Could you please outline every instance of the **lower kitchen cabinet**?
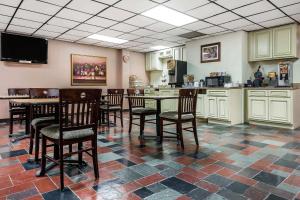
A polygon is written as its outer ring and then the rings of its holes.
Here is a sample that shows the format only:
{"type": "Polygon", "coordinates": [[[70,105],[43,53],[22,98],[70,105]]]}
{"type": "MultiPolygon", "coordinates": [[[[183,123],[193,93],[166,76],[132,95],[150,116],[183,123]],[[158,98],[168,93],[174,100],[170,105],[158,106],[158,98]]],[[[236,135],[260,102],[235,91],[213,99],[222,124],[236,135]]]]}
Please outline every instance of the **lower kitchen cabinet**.
{"type": "Polygon", "coordinates": [[[269,104],[269,120],[274,122],[287,123],[292,123],[291,118],[292,120],[291,99],[289,98],[278,98],[270,97],[268,102],[269,104]]]}
{"type": "Polygon", "coordinates": [[[218,116],[217,107],[217,97],[209,97],[206,99],[208,99],[207,103],[208,101],[207,107],[208,105],[207,109],[208,107],[208,117],[215,118],[219,117],[218,116]]]}
{"type": "Polygon", "coordinates": [[[266,97],[249,97],[248,100],[248,117],[249,119],[262,120],[267,120],[268,118],[268,98],[266,97]]]}
{"type": "Polygon", "coordinates": [[[218,97],[217,100],[217,104],[218,118],[225,120],[229,120],[229,112],[228,107],[229,109],[228,101],[228,97],[218,97]]]}
{"type": "Polygon", "coordinates": [[[198,94],[197,103],[196,112],[196,116],[200,118],[207,118],[207,110],[206,112],[207,108],[206,106],[207,104],[207,96],[204,94],[198,94]]]}

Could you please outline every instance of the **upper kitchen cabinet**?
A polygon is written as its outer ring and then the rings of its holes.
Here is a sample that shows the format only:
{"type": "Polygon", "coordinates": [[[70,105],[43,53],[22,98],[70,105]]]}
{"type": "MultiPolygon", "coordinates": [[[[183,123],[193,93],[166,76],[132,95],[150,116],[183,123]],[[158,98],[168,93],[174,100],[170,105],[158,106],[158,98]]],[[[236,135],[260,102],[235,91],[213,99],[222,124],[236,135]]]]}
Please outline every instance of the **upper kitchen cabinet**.
{"type": "Polygon", "coordinates": [[[154,71],[163,70],[163,65],[162,60],[158,57],[160,56],[160,52],[156,51],[158,52],[154,52],[146,53],[146,71],[154,71]]]}
{"type": "Polygon", "coordinates": [[[289,58],[294,58],[298,57],[297,50],[297,34],[298,26],[295,24],[289,25],[253,32],[249,33],[249,61],[256,61],[276,59],[289,58]]]}

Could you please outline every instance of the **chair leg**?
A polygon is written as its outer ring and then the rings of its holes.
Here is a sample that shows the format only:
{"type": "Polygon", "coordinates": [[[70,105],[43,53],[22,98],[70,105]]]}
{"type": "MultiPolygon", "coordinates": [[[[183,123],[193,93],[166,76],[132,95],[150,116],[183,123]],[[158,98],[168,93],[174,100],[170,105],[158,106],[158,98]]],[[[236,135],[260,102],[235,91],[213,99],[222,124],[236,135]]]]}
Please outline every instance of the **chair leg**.
{"type": "Polygon", "coordinates": [[[182,130],[182,123],[178,122],[177,121],[178,125],[178,133],[180,138],[181,148],[184,149],[184,144],[182,130]]]}
{"type": "Polygon", "coordinates": [[[95,139],[92,141],[92,145],[93,151],[92,149],[93,164],[94,171],[95,177],[97,180],[99,177],[99,173],[98,164],[97,149],[97,139],[95,139]]]}
{"type": "Polygon", "coordinates": [[[195,140],[197,146],[199,146],[198,135],[197,134],[197,130],[196,119],[193,119],[192,123],[194,136],[195,140]]]}
{"type": "Polygon", "coordinates": [[[60,190],[62,191],[64,188],[64,167],[63,152],[63,146],[61,143],[59,146],[59,160],[60,176],[60,190]]]}
{"type": "Polygon", "coordinates": [[[116,111],[114,111],[114,123],[116,126],[116,117],[117,119],[116,111]]]}
{"type": "Polygon", "coordinates": [[[107,120],[107,125],[109,129],[110,126],[110,122],[109,115],[109,111],[107,110],[106,114],[107,120]]]}
{"type": "Polygon", "coordinates": [[[145,115],[141,115],[140,118],[140,145],[141,147],[145,145],[144,142],[145,142],[144,139],[144,131],[145,119],[145,115]]]}
{"type": "Polygon", "coordinates": [[[120,110],[120,116],[121,126],[123,129],[123,112],[124,111],[120,110]]]}
{"type": "Polygon", "coordinates": [[[41,170],[40,175],[43,176],[45,175],[46,171],[46,147],[47,149],[46,144],[46,139],[43,135],[42,138],[42,148],[41,163],[41,170]]]}
{"type": "Polygon", "coordinates": [[[129,118],[129,134],[131,134],[132,126],[132,119],[133,117],[131,113],[128,115],[130,115],[129,118]]]}
{"type": "Polygon", "coordinates": [[[160,142],[162,145],[163,139],[163,119],[160,119],[160,142]]]}
{"type": "Polygon", "coordinates": [[[72,151],[72,144],[70,144],[69,147],[69,153],[73,152],[72,151]]]}
{"type": "Polygon", "coordinates": [[[33,145],[34,141],[33,141],[35,133],[36,135],[36,130],[31,126],[30,135],[30,140],[29,149],[29,153],[32,154],[33,150],[33,145]]]}
{"type": "Polygon", "coordinates": [[[82,152],[80,152],[82,149],[83,144],[84,143],[80,142],[78,144],[78,159],[79,165],[82,165],[82,152]]]}
{"type": "Polygon", "coordinates": [[[35,161],[37,162],[39,159],[39,149],[40,135],[40,129],[37,128],[35,131],[35,161]]]}
{"type": "Polygon", "coordinates": [[[13,119],[14,121],[12,112],[10,112],[10,116],[9,129],[9,134],[11,135],[13,132],[13,119]]]}

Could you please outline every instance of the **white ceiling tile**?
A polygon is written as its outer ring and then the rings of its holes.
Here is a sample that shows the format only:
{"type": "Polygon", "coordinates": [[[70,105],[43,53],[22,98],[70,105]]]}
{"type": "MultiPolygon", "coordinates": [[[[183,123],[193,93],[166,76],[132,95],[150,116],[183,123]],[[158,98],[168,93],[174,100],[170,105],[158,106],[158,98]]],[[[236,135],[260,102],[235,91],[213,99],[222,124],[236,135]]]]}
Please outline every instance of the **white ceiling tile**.
{"type": "Polygon", "coordinates": [[[80,23],[73,21],[60,18],[55,17],[53,18],[52,19],[48,21],[48,24],[54,25],[58,25],[62,27],[71,28],[72,28],[78,25],[80,23]]]}
{"type": "Polygon", "coordinates": [[[38,28],[43,25],[43,23],[31,21],[17,18],[13,18],[12,22],[10,23],[17,26],[22,26],[32,28],[36,28],[34,29],[38,28]]]}
{"type": "Polygon", "coordinates": [[[98,34],[112,37],[116,37],[123,34],[122,32],[117,31],[109,29],[106,29],[97,33],[98,34]]]}
{"type": "Polygon", "coordinates": [[[125,21],[125,23],[126,23],[140,27],[144,27],[146,26],[154,23],[158,21],[151,19],[150,18],[139,15],[136,16],[131,18],[125,21]]]}
{"type": "Polygon", "coordinates": [[[152,8],[159,4],[157,4],[148,0],[122,0],[122,1],[116,4],[115,3],[115,8],[116,7],[131,11],[131,12],[140,13],[152,8]]]}
{"type": "Polygon", "coordinates": [[[109,7],[108,6],[104,4],[90,0],[74,0],[69,4],[68,3],[67,7],[72,9],[94,15],[98,13],[105,8],[109,7]]]}
{"type": "Polygon", "coordinates": [[[94,45],[105,47],[111,47],[116,46],[116,43],[105,42],[101,42],[94,45]]]}
{"type": "Polygon", "coordinates": [[[154,42],[151,43],[155,45],[160,45],[170,47],[178,46],[178,44],[177,43],[160,40],[158,40],[154,42]]]}
{"type": "Polygon", "coordinates": [[[296,20],[300,23],[300,14],[295,14],[297,15],[292,15],[291,17],[296,20]]]}
{"type": "Polygon", "coordinates": [[[252,25],[253,23],[245,19],[237,19],[239,20],[235,20],[227,23],[222,24],[221,26],[228,29],[232,29],[232,30],[236,28],[241,27],[252,25]]]}
{"type": "Polygon", "coordinates": [[[170,42],[174,42],[181,41],[184,39],[185,39],[185,38],[174,36],[173,36],[163,39],[170,42]]]}
{"type": "Polygon", "coordinates": [[[131,47],[135,46],[139,46],[143,44],[144,44],[144,43],[132,41],[130,41],[126,43],[123,44],[131,47]]]}
{"type": "Polygon", "coordinates": [[[259,14],[253,15],[248,17],[246,17],[250,20],[256,23],[258,23],[264,21],[270,20],[283,17],[285,16],[282,12],[276,9],[277,10],[274,10],[266,12],[259,14]]]}
{"type": "Polygon", "coordinates": [[[195,31],[201,29],[206,28],[212,26],[212,25],[206,22],[202,21],[199,21],[183,26],[183,28],[195,31]]]}
{"type": "Polygon", "coordinates": [[[283,11],[289,15],[299,14],[300,12],[300,3],[299,3],[297,4],[296,4],[280,8],[283,10],[283,11]]]}
{"type": "Polygon", "coordinates": [[[230,30],[225,30],[227,31],[218,32],[211,35],[221,35],[229,33],[230,33],[234,32],[230,30]]]}
{"type": "Polygon", "coordinates": [[[300,0],[271,0],[271,2],[273,2],[276,6],[281,7],[297,3],[300,3],[300,0]]]}
{"type": "Polygon", "coordinates": [[[187,14],[188,14],[195,17],[200,19],[204,19],[211,16],[227,11],[225,9],[219,6],[212,3],[209,4],[205,5],[195,9],[188,11],[187,14]]]}
{"type": "Polygon", "coordinates": [[[78,41],[78,42],[86,44],[94,44],[99,43],[99,40],[95,40],[90,38],[85,38],[78,41]]]}
{"type": "Polygon", "coordinates": [[[47,21],[51,16],[37,13],[24,10],[20,9],[18,9],[16,13],[15,17],[19,18],[26,19],[34,21],[41,22],[43,23],[47,21]]]}
{"type": "Polygon", "coordinates": [[[146,36],[154,34],[156,32],[153,32],[153,31],[141,28],[141,29],[136,30],[131,33],[133,34],[142,36],[146,36]]]}
{"type": "Polygon", "coordinates": [[[271,20],[259,23],[261,25],[265,27],[271,27],[281,25],[292,23],[294,22],[293,20],[288,17],[282,17],[284,18],[280,18],[273,20],[271,20]]]}
{"type": "Polygon", "coordinates": [[[6,28],[7,24],[1,23],[0,21],[0,30],[4,30],[6,28]]]}
{"type": "Polygon", "coordinates": [[[228,9],[233,9],[243,6],[254,3],[262,0],[217,0],[216,3],[228,9]]]}
{"type": "Polygon", "coordinates": [[[12,16],[14,13],[16,9],[12,7],[1,5],[0,6],[0,14],[3,15],[12,16]]]}
{"type": "Polygon", "coordinates": [[[174,26],[166,23],[160,22],[157,23],[153,24],[146,27],[148,29],[158,32],[163,32],[177,27],[174,26]]]}
{"type": "Polygon", "coordinates": [[[95,17],[92,18],[85,22],[88,24],[99,26],[104,27],[108,27],[113,25],[117,23],[116,21],[110,20],[103,18],[95,16],[95,17]]]}
{"type": "Polygon", "coordinates": [[[76,30],[87,31],[85,32],[95,33],[100,31],[104,29],[105,28],[100,27],[87,24],[80,24],[79,26],[75,27],[76,30]]]}
{"type": "Polygon", "coordinates": [[[81,36],[77,36],[65,34],[64,34],[60,36],[56,39],[71,41],[75,41],[78,40],[82,38],[81,36]]]}
{"type": "Polygon", "coordinates": [[[87,37],[87,36],[91,35],[91,33],[83,31],[76,30],[72,29],[74,30],[70,30],[67,32],[65,34],[77,36],[83,37],[87,37]]]}
{"type": "Polygon", "coordinates": [[[111,5],[117,2],[118,1],[120,0],[95,0],[95,1],[106,4],[111,5]]]}
{"type": "Polygon", "coordinates": [[[239,14],[243,16],[248,16],[263,12],[269,11],[275,9],[275,7],[273,5],[266,1],[259,1],[259,2],[246,6],[233,10],[234,12],[239,14]]]}
{"type": "Polygon", "coordinates": [[[125,32],[130,32],[138,29],[138,27],[123,23],[118,23],[120,24],[117,24],[111,27],[110,28],[114,30],[125,32]]]}
{"type": "Polygon", "coordinates": [[[124,34],[117,37],[123,39],[128,40],[134,40],[141,37],[141,36],[136,35],[132,34],[124,34]]]}
{"type": "Polygon", "coordinates": [[[60,17],[65,19],[69,19],[75,21],[82,22],[86,20],[92,16],[93,15],[91,15],[77,11],[65,8],[65,9],[62,10],[55,16],[60,17]]]}
{"type": "Polygon", "coordinates": [[[10,21],[11,17],[6,16],[2,15],[0,15],[0,23],[6,24],[10,21]]]}
{"type": "Polygon", "coordinates": [[[69,29],[67,28],[58,26],[47,24],[44,25],[40,28],[45,31],[48,31],[56,33],[63,33],[67,31],[69,29]]]}
{"type": "Polygon", "coordinates": [[[184,34],[189,32],[191,31],[181,28],[177,28],[164,32],[166,34],[175,36],[173,35],[179,35],[184,34]]]}
{"type": "Polygon", "coordinates": [[[112,7],[109,8],[99,14],[99,16],[106,18],[112,19],[118,21],[123,21],[128,18],[133,16],[136,15],[132,13],[124,10],[112,7]]]}
{"type": "Polygon", "coordinates": [[[20,33],[25,34],[31,34],[37,29],[34,29],[26,27],[17,26],[13,25],[9,25],[8,29],[7,29],[8,31],[20,33]]]}
{"type": "Polygon", "coordinates": [[[169,7],[177,10],[183,12],[190,10],[195,8],[206,4],[210,2],[207,0],[188,0],[188,2],[183,0],[171,0],[163,4],[169,7]]]}
{"type": "Polygon", "coordinates": [[[71,0],[39,0],[41,1],[56,5],[63,6],[64,6],[71,0]]]}
{"type": "Polygon", "coordinates": [[[227,22],[235,20],[241,17],[239,17],[239,16],[231,12],[226,12],[206,19],[205,21],[207,21],[211,23],[218,24],[216,25],[221,24],[222,24],[227,22]]]}
{"type": "Polygon", "coordinates": [[[262,29],[262,27],[256,24],[251,25],[242,27],[239,27],[234,30],[238,31],[241,30],[248,31],[252,31],[262,29]]]}
{"type": "Polygon", "coordinates": [[[21,0],[1,0],[1,4],[6,5],[7,5],[11,6],[16,7],[20,4],[21,0]]]}
{"type": "Polygon", "coordinates": [[[163,3],[168,1],[170,0],[153,0],[154,2],[159,3],[163,3]]]}
{"type": "Polygon", "coordinates": [[[45,31],[40,29],[39,31],[38,29],[37,33],[36,31],[34,35],[37,36],[46,37],[47,38],[51,38],[51,39],[56,37],[59,36],[60,33],[51,32],[49,31],[45,31]]]}
{"type": "Polygon", "coordinates": [[[169,37],[170,37],[170,35],[163,33],[156,33],[154,34],[149,36],[149,37],[157,39],[163,39],[169,37]]]}
{"type": "Polygon", "coordinates": [[[38,12],[40,13],[52,15],[58,12],[61,8],[61,7],[54,5],[53,5],[39,1],[35,0],[26,0],[21,4],[20,8],[27,10],[38,12]]]}
{"type": "Polygon", "coordinates": [[[217,26],[213,26],[213,27],[206,28],[198,31],[205,34],[213,34],[227,30],[225,29],[217,26]]]}
{"type": "Polygon", "coordinates": [[[153,44],[148,44],[150,43],[146,44],[143,44],[137,47],[139,48],[146,49],[144,48],[149,48],[153,46],[153,44]]]}
{"type": "Polygon", "coordinates": [[[141,37],[143,38],[136,39],[135,41],[144,43],[148,43],[156,41],[156,39],[145,37],[141,37]]]}

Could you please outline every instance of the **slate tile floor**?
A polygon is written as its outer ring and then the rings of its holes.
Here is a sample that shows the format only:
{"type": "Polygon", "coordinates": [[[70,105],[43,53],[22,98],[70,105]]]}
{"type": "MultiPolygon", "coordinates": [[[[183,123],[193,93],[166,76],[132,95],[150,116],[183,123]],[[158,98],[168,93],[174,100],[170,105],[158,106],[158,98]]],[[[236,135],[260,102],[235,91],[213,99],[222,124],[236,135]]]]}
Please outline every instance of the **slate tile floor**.
{"type": "MultiPolygon", "coordinates": [[[[66,188],[63,193],[58,189],[59,183],[58,169],[53,169],[45,177],[35,178],[35,172],[40,168],[38,164],[27,162],[28,158],[34,157],[27,153],[28,147],[28,140],[12,143],[8,135],[8,127],[5,123],[0,125],[0,199],[29,199],[33,200],[42,199],[50,200],[57,199],[73,200],[82,199],[102,199],[106,200],[127,199],[133,200],[144,199],[150,200],[155,199],[165,200],[172,199],[184,200],[193,199],[219,200],[230,199],[274,200],[289,199],[300,200],[300,130],[293,131],[273,128],[242,125],[231,127],[198,123],[198,136],[201,144],[197,150],[192,134],[186,133],[184,137],[186,149],[182,150],[173,139],[165,139],[163,145],[158,145],[154,140],[146,139],[146,148],[140,148],[138,138],[138,127],[134,127],[131,138],[127,133],[128,128],[111,127],[109,132],[106,128],[99,128],[98,151],[100,179],[95,182],[92,166],[73,167],[65,166],[65,182],[66,188]]],[[[146,126],[146,135],[155,135],[155,126],[146,126]]],[[[91,159],[85,155],[86,161],[91,165],[91,159]]],[[[24,127],[16,125],[16,132],[24,127]]]]}

